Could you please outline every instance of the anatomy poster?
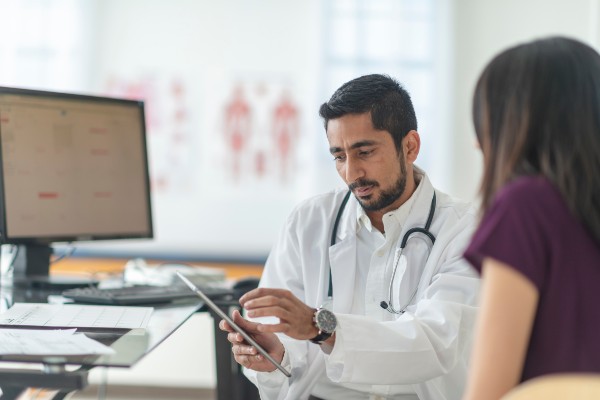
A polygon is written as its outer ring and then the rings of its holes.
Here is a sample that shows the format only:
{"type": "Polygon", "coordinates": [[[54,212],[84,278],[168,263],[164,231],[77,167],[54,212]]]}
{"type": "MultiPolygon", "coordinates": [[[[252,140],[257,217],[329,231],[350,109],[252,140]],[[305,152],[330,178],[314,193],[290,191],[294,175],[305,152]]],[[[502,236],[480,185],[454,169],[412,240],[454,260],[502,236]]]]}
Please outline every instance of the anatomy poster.
{"type": "Polygon", "coordinates": [[[313,160],[307,158],[311,144],[307,139],[305,117],[292,79],[272,79],[267,76],[199,80],[171,73],[154,73],[131,76],[113,74],[105,81],[105,95],[144,100],[145,104],[155,235],[154,242],[146,246],[161,255],[174,253],[178,256],[205,254],[217,254],[219,258],[231,253],[265,255],[286,216],[297,202],[314,170],[313,160]]]}
{"type": "Polygon", "coordinates": [[[105,89],[107,95],[132,99],[142,99],[145,104],[146,124],[151,176],[151,184],[153,192],[157,194],[187,192],[194,190],[195,159],[194,155],[198,152],[197,148],[200,137],[196,124],[200,114],[198,104],[194,105],[190,96],[191,85],[187,84],[185,80],[177,76],[159,76],[150,75],[132,78],[113,76],[108,79],[105,89]]]}
{"type": "Polygon", "coordinates": [[[293,184],[298,172],[298,154],[302,138],[299,106],[290,86],[261,80],[237,81],[226,88],[220,115],[219,128],[221,136],[217,162],[222,166],[225,180],[234,185],[250,181],[262,180],[271,182],[276,186],[293,184]]]}

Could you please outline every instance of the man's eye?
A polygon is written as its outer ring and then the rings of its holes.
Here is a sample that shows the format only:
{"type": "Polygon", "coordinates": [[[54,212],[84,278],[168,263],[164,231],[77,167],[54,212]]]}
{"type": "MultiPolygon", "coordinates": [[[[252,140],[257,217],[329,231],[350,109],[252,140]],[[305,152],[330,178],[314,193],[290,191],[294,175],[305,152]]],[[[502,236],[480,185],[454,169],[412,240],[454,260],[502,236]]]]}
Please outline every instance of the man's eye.
{"type": "Polygon", "coordinates": [[[364,150],[366,151],[361,151],[359,152],[359,156],[364,157],[370,155],[372,152],[372,150],[364,150]]]}
{"type": "Polygon", "coordinates": [[[344,157],[340,155],[337,155],[333,157],[333,160],[337,162],[340,161],[341,161],[345,158],[344,157]]]}

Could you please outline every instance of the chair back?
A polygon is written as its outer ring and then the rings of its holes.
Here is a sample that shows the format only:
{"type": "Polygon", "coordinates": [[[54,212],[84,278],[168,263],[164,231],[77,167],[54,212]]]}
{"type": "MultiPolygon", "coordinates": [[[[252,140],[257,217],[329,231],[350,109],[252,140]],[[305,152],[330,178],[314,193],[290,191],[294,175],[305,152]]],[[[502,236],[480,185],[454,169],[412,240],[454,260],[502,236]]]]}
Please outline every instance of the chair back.
{"type": "Polygon", "coordinates": [[[547,375],[526,381],[514,388],[501,398],[501,400],[600,400],[600,374],[573,373],[557,374],[547,375]]]}

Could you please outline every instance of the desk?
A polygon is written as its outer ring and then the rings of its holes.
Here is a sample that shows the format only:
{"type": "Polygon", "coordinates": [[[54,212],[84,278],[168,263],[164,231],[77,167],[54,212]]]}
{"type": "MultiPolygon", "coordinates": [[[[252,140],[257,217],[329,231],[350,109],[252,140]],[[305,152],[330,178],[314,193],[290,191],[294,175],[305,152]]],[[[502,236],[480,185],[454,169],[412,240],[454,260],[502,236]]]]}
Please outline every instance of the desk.
{"type": "MultiPolygon", "coordinates": [[[[220,318],[211,312],[210,313],[213,318],[214,337],[215,345],[217,384],[216,390],[217,400],[250,400],[259,399],[258,390],[241,372],[241,367],[235,362],[231,350],[231,346],[226,337],[226,333],[220,330],[218,326],[220,318]]],[[[121,259],[91,259],[69,258],[52,265],[52,272],[64,274],[72,272],[96,275],[113,275],[121,273],[127,260],[121,259]]],[[[222,268],[225,272],[227,279],[237,279],[247,277],[260,277],[262,273],[262,265],[236,264],[198,263],[204,266],[222,268]]],[[[234,307],[240,309],[236,298],[231,300],[215,301],[224,312],[230,314],[234,307]]],[[[148,264],[160,263],[169,261],[147,260],[148,264]]]]}
{"type": "MultiPolygon", "coordinates": [[[[219,317],[213,316],[213,320],[216,360],[217,382],[217,400],[250,400],[259,398],[257,389],[242,374],[239,366],[233,358],[230,345],[226,338],[226,334],[218,328],[219,317]]],[[[123,259],[92,259],[71,257],[51,265],[51,273],[67,274],[71,273],[76,274],[94,275],[100,278],[104,276],[113,276],[122,273],[127,260],[123,259]]],[[[263,267],[259,265],[233,264],[199,263],[205,266],[210,266],[225,269],[226,279],[237,279],[247,277],[260,277],[263,267]]],[[[18,297],[13,298],[13,294],[5,292],[10,295],[9,303],[18,302],[45,302],[47,297],[36,295],[37,291],[29,290],[13,293],[18,297]]],[[[216,302],[224,311],[229,312],[239,304],[235,300],[216,302]]],[[[148,260],[148,263],[160,263],[160,260],[148,260]]],[[[0,311],[6,310],[6,305],[4,304],[0,311]]],[[[0,379],[0,388],[3,383],[0,379]]],[[[3,295],[2,299],[7,302],[3,295]]]]}
{"type": "MultiPolygon", "coordinates": [[[[128,260],[124,259],[82,258],[73,257],[63,259],[51,265],[51,273],[64,274],[71,274],[89,276],[97,276],[101,278],[105,276],[117,275],[122,273],[128,260]]],[[[200,262],[185,262],[184,264],[205,266],[223,269],[227,279],[237,279],[247,277],[260,277],[263,269],[262,265],[252,264],[242,264],[220,263],[210,262],[206,263],[200,262]]],[[[170,264],[176,264],[180,262],[176,261],[154,260],[148,259],[147,264],[159,264],[163,263],[170,264]]]]}
{"type": "MultiPolygon", "coordinates": [[[[161,343],[184,323],[187,319],[201,308],[202,302],[195,299],[155,307],[148,325],[147,329],[115,330],[93,329],[78,329],[94,339],[115,349],[115,354],[109,355],[54,357],[14,355],[0,355],[0,362],[10,362],[36,364],[42,369],[0,369],[0,386],[4,392],[0,399],[15,400],[28,386],[49,388],[60,390],[55,399],[61,399],[71,391],[81,389],[87,385],[87,371],[97,366],[116,367],[126,368],[132,366],[161,343]]],[[[56,295],[56,292],[38,289],[15,289],[2,287],[0,291],[0,296],[4,306],[8,307],[15,302],[48,302],[48,295],[56,295]]]]}

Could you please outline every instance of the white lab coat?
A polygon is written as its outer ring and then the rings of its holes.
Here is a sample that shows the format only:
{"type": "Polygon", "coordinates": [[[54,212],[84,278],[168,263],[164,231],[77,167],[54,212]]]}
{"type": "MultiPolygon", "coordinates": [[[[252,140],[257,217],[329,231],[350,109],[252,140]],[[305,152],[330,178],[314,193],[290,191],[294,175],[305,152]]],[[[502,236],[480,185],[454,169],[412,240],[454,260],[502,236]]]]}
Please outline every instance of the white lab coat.
{"type": "MultiPolygon", "coordinates": [[[[369,393],[394,398],[394,385],[411,385],[421,400],[458,400],[462,395],[465,382],[479,287],[478,276],[461,257],[477,224],[476,211],[470,206],[436,190],[437,204],[430,230],[437,238],[424,267],[408,265],[406,269],[422,268],[422,274],[398,270],[399,287],[418,287],[416,297],[402,316],[384,312],[380,317],[349,315],[353,295],[356,264],[357,201],[352,195],[341,218],[335,246],[329,246],[334,219],[346,190],[340,189],[305,200],[292,212],[266,263],[260,286],[286,288],[308,305],[317,308],[327,299],[330,265],[333,283],[333,309],[338,319],[335,347],[331,355],[324,354],[317,345],[280,335],[291,364],[292,378],[287,378],[279,372],[261,373],[245,370],[245,374],[258,386],[263,399],[307,399],[315,381],[325,373],[331,381],[365,392],[365,398],[369,398],[369,393]]],[[[427,218],[434,189],[424,174],[420,190],[401,234],[413,227],[423,227],[427,218]]],[[[388,301],[387,290],[380,299],[388,301]]]]}

